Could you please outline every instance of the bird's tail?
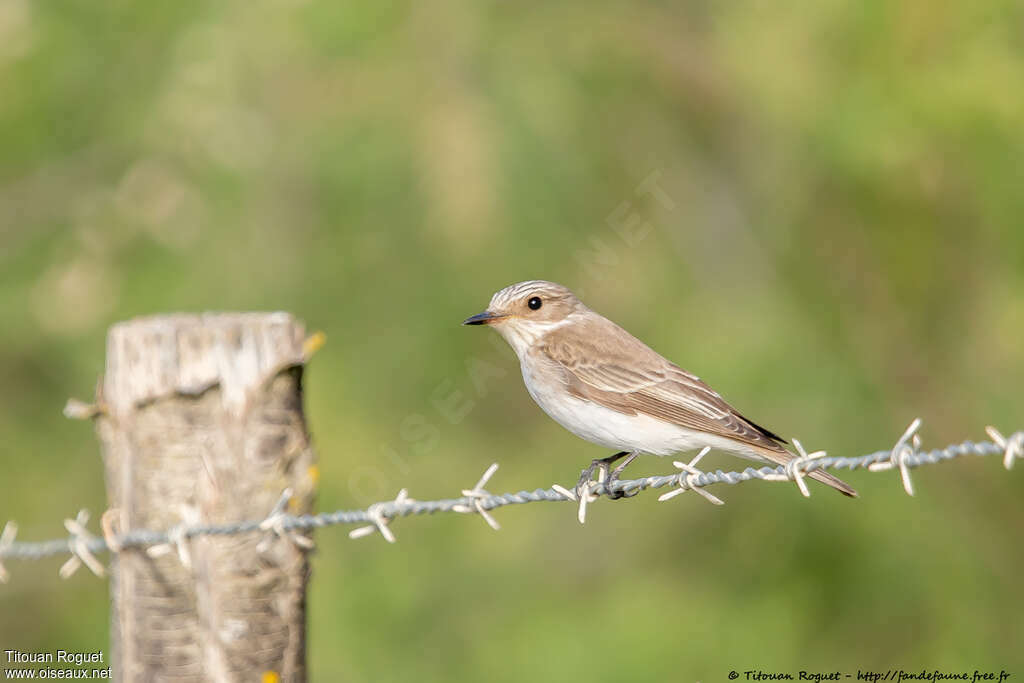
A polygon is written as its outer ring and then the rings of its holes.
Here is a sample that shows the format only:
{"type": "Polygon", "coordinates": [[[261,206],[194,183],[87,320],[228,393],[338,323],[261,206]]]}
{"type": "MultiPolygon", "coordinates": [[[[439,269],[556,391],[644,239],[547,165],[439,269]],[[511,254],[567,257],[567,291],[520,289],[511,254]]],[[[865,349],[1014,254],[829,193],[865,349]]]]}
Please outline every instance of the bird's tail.
{"type": "Polygon", "coordinates": [[[857,491],[837,477],[826,471],[820,469],[807,473],[809,477],[827,485],[835,489],[845,495],[854,498],[858,497],[857,491]]]}

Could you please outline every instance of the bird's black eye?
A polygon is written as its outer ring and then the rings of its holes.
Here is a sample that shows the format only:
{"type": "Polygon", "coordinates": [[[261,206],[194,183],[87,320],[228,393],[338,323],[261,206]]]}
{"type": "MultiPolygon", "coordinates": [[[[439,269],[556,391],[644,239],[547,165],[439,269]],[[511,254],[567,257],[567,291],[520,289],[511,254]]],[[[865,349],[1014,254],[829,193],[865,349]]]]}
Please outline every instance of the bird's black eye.
{"type": "Polygon", "coordinates": [[[542,300],[538,297],[531,297],[527,303],[528,307],[532,310],[538,310],[542,305],[542,300]]]}

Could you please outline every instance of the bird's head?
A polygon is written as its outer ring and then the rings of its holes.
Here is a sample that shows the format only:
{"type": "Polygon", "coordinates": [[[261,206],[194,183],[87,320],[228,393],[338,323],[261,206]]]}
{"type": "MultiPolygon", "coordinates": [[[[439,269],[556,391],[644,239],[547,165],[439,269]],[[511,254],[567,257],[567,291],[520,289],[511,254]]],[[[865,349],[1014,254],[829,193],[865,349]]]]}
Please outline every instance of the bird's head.
{"type": "Polygon", "coordinates": [[[463,325],[489,325],[501,334],[520,355],[538,338],[550,330],[570,322],[572,316],[589,310],[569,289],[556,283],[539,280],[530,280],[511,285],[494,294],[486,310],[463,321],[463,325]]]}

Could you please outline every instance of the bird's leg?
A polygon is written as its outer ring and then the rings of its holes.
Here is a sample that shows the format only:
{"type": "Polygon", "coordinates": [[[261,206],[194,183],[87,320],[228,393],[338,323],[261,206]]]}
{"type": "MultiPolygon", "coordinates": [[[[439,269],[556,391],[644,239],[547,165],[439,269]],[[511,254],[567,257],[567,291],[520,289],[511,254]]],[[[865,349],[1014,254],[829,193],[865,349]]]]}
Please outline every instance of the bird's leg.
{"type": "Polygon", "coordinates": [[[611,491],[613,486],[618,480],[621,473],[631,462],[637,458],[639,454],[635,452],[629,452],[627,456],[608,476],[605,482],[605,486],[609,493],[609,498],[614,499],[618,499],[624,497],[632,497],[638,494],[638,490],[628,494],[624,492],[620,491],[612,493],[611,491]]]}
{"type": "MultiPolygon", "coordinates": [[[[615,480],[625,466],[636,457],[635,453],[624,451],[607,457],[593,460],[590,466],[582,471],[576,487],[576,493],[578,497],[586,494],[586,489],[591,481],[595,470],[599,470],[604,473],[604,481],[606,488],[615,480]],[[629,456],[626,461],[611,473],[610,466],[625,456],[629,456]]],[[[623,497],[622,493],[608,495],[611,499],[615,499],[623,497]]]]}

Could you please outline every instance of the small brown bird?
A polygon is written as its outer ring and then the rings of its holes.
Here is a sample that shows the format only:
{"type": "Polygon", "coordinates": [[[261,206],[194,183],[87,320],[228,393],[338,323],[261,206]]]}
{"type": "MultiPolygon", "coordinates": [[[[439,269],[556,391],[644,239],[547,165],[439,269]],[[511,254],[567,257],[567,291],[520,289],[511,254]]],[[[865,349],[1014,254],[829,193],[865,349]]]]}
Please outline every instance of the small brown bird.
{"type": "MultiPolygon", "coordinates": [[[[708,446],[762,463],[784,465],[797,457],[786,449],[782,438],[744,417],[698,377],[673,364],[614,323],[589,309],[566,286],[534,279],[512,285],[494,294],[486,311],[466,319],[464,325],[490,325],[512,346],[520,361],[524,382],[532,398],[548,415],[571,432],[592,443],[619,451],[614,455],[593,461],[582,473],[576,490],[588,485],[596,468],[604,470],[609,489],[624,468],[640,454],[669,455],[708,446]],[[626,459],[611,472],[609,467],[621,458],[626,459]]],[[[857,492],[832,474],[817,468],[806,475],[854,498],[857,492]]]]}

